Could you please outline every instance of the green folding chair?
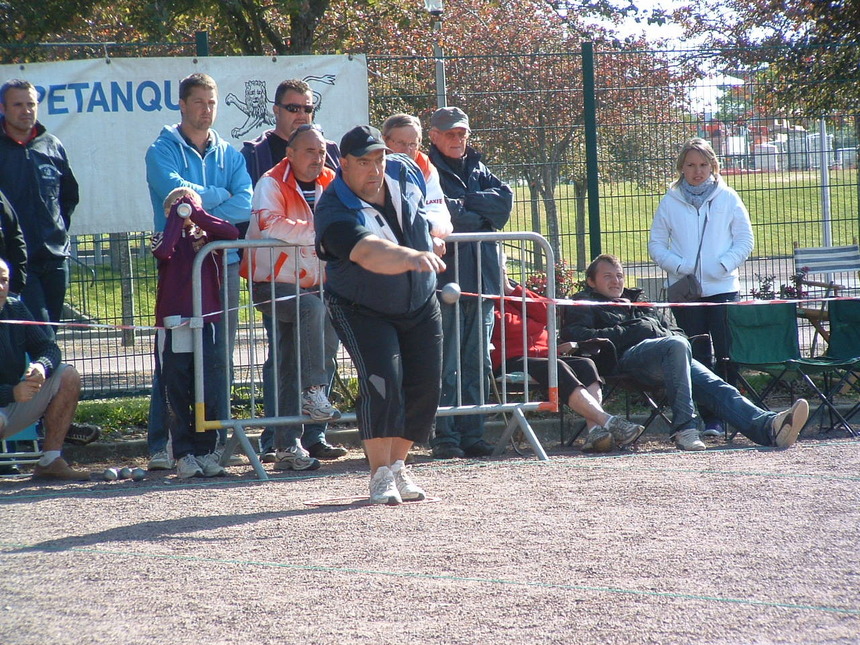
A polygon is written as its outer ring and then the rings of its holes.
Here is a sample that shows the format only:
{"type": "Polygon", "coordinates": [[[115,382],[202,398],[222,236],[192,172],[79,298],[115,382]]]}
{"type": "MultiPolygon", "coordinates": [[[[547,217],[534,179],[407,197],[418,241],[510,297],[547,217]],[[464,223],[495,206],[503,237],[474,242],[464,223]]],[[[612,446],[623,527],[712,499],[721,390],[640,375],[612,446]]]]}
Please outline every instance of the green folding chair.
{"type": "MultiPolygon", "coordinates": [[[[839,366],[838,374],[839,381],[829,386],[833,396],[846,393],[851,390],[860,395],[860,300],[836,300],[828,303],[828,309],[830,332],[830,338],[825,356],[839,366]]],[[[860,401],[844,414],[845,420],[850,420],[860,409],[860,401]]]]}
{"type": "MultiPolygon", "coordinates": [[[[800,355],[798,336],[796,307],[795,303],[771,303],[759,305],[731,305],[727,307],[727,318],[731,339],[729,360],[738,368],[738,380],[754,401],[763,409],[770,409],[767,404],[768,397],[780,383],[790,383],[799,380],[813,390],[821,403],[807,422],[807,426],[816,413],[828,411],[831,421],[830,428],[842,427],[854,436],[858,436],[832,401],[833,377],[838,377],[840,383],[846,371],[859,363],[857,359],[844,360],[836,357],[804,358],[800,355]],[[755,388],[741,370],[749,370],[766,375],[768,379],[763,387],[755,388]],[[823,388],[814,382],[812,376],[822,376],[823,388]]],[[[730,439],[737,433],[730,434],[730,439]]]]}

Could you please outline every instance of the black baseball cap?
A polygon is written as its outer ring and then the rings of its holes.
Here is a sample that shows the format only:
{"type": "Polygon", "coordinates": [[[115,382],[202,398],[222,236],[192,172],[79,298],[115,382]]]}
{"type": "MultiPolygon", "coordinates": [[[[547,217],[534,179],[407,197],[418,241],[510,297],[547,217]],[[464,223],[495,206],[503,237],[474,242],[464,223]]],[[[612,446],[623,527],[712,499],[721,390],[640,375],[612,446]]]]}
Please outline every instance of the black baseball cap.
{"type": "Polygon", "coordinates": [[[387,147],[383,141],[381,132],[372,126],[365,125],[355,127],[346,133],[342,138],[340,144],[340,151],[342,156],[351,155],[355,157],[361,157],[373,151],[380,150],[392,151],[387,147]]]}

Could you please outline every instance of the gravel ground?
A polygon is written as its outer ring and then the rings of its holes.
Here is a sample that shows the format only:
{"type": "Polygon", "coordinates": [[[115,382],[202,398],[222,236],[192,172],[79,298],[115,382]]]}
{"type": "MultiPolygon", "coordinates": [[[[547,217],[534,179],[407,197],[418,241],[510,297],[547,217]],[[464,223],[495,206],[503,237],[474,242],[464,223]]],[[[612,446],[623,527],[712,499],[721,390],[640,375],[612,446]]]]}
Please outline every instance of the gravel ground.
{"type": "Polygon", "coordinates": [[[249,467],[231,467],[229,477],[180,483],[171,474],[149,475],[145,480],[38,486],[26,480],[0,480],[0,644],[46,644],[127,645],[176,642],[197,644],[372,643],[484,644],[517,643],[853,643],[860,641],[860,563],[857,528],[860,523],[860,441],[809,439],[786,451],[716,443],[705,453],[679,453],[659,439],[650,439],[625,452],[590,458],[573,449],[555,449],[548,463],[510,455],[497,460],[434,462],[422,451],[415,453],[414,475],[434,500],[400,507],[371,507],[353,499],[366,493],[368,474],[360,451],[311,474],[273,474],[270,482],[257,482],[249,467]]]}

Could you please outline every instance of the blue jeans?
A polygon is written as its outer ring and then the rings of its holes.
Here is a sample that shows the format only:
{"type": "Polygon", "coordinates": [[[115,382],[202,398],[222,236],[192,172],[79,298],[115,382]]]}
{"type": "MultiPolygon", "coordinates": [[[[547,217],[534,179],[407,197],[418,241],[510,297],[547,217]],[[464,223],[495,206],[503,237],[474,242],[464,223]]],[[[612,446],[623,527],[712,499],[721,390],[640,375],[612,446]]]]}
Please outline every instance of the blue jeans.
{"type": "MultiPolygon", "coordinates": [[[[456,314],[454,305],[440,303],[442,316],[443,344],[442,388],[440,406],[458,406],[457,388],[458,358],[460,362],[461,373],[462,405],[478,405],[486,403],[481,396],[481,383],[485,397],[489,390],[489,378],[491,374],[490,342],[494,321],[494,306],[492,301],[470,297],[459,300],[459,319],[456,314]],[[456,334],[458,325],[460,329],[460,346],[458,351],[456,334]],[[482,343],[483,353],[479,353],[482,343]]],[[[431,442],[432,446],[451,445],[468,448],[484,438],[484,415],[479,415],[437,417],[435,435],[431,442]]]]}
{"type": "MultiPolygon", "coordinates": [[[[263,367],[263,412],[267,417],[280,416],[294,416],[299,414],[299,401],[296,385],[297,368],[296,363],[295,340],[293,336],[293,324],[274,320],[278,327],[278,347],[273,346],[274,336],[271,316],[263,315],[263,322],[269,342],[269,352],[263,367]],[[278,359],[278,373],[276,378],[274,355],[277,351],[278,359]]],[[[282,449],[297,445],[300,439],[303,446],[308,449],[315,444],[325,441],[326,423],[307,423],[303,425],[266,426],[260,436],[260,452],[268,452],[275,447],[282,449]]],[[[332,359],[327,366],[326,379],[330,392],[336,366],[333,354],[337,352],[337,338],[335,335],[332,359]]]]}
{"type": "MultiPolygon", "coordinates": [[[[263,303],[256,306],[266,318],[274,315],[278,322],[289,325],[288,333],[279,334],[278,342],[287,344],[292,350],[293,357],[300,353],[301,368],[298,374],[302,391],[310,386],[327,384],[330,379],[338,347],[338,338],[329,320],[325,306],[314,289],[300,289],[301,296],[295,299],[295,285],[283,283],[274,283],[274,295],[277,299],[273,309],[270,301],[272,294],[272,283],[255,283],[252,288],[254,302],[263,303]],[[299,323],[299,346],[295,346],[295,323],[299,323]]],[[[289,376],[292,381],[297,374],[295,370],[289,376]]]]}
{"type": "Polygon", "coordinates": [[[698,418],[694,402],[707,407],[720,419],[736,428],[756,444],[772,446],[771,421],[777,414],[759,408],[740,394],[738,390],[721,379],[709,369],[694,359],[689,341],[680,335],[662,338],[645,340],[625,351],[618,363],[618,371],[645,383],[655,383],[664,386],[673,412],[673,432],[698,427],[698,418]]]}
{"type": "MultiPolygon", "coordinates": [[[[315,385],[325,384],[329,390],[335,374],[338,339],[329,319],[324,305],[317,295],[307,295],[299,298],[298,312],[295,299],[276,302],[274,322],[269,314],[273,311],[268,303],[257,307],[264,313],[263,320],[269,342],[269,352],[263,367],[264,412],[266,416],[294,416],[300,414],[297,384],[302,389],[315,385]],[[300,324],[301,370],[297,370],[297,354],[294,333],[297,318],[300,324]],[[277,351],[278,363],[277,380],[274,371],[273,353],[277,351]],[[277,326],[277,347],[275,347],[273,321],[277,326]]],[[[306,448],[325,440],[326,423],[309,423],[301,425],[267,426],[260,437],[261,452],[266,452],[273,447],[284,449],[300,443],[306,448]]],[[[270,284],[254,284],[254,302],[264,302],[271,298],[270,284]]],[[[276,298],[295,293],[293,285],[276,284],[276,298]]]]}
{"type": "Polygon", "coordinates": [[[28,264],[28,272],[27,281],[21,293],[21,299],[33,315],[36,320],[56,322],[60,320],[62,312],[68,280],[68,265],[67,260],[57,260],[35,264],[28,264]]]}
{"type": "MultiPolygon", "coordinates": [[[[238,326],[238,314],[240,283],[239,263],[235,262],[227,265],[226,275],[222,283],[222,300],[223,306],[227,311],[226,315],[222,315],[221,320],[217,325],[218,330],[217,339],[217,350],[220,356],[226,356],[228,363],[227,370],[222,370],[221,388],[223,393],[219,403],[219,418],[225,419],[230,418],[231,408],[231,393],[233,380],[234,366],[233,356],[238,326]]],[[[226,439],[226,429],[218,429],[219,443],[224,443],[226,439]]]]}

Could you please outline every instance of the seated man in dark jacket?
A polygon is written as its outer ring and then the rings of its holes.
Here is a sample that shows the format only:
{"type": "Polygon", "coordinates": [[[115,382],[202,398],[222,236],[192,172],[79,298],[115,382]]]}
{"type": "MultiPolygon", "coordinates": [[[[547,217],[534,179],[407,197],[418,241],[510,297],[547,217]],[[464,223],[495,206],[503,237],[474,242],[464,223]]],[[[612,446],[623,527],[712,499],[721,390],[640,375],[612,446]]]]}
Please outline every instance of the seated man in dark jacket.
{"type": "Polygon", "coordinates": [[[9,266],[0,258],[0,437],[11,437],[43,417],[45,434],[43,456],[34,468],[33,479],[74,480],[90,480],[89,473],[72,469],[61,456],[61,449],[77,406],[81,385],[80,376],[72,366],[60,363],[60,350],[53,340],[47,327],[39,325],[8,324],[2,321],[21,320],[33,320],[33,316],[17,298],[8,297],[10,281],[9,266]]]}
{"type": "Polygon", "coordinates": [[[658,383],[665,387],[673,415],[673,437],[679,450],[705,450],[705,444],[699,439],[697,410],[694,402],[707,407],[719,418],[731,425],[757,444],[787,448],[795,442],[808,417],[808,403],[799,398],[790,409],[778,414],[759,408],[693,358],[689,341],[680,330],[671,327],[661,320],[653,308],[629,305],[637,300],[639,293],[625,288],[623,267],[616,257],[604,254],[595,259],[586,270],[587,288],[572,299],[614,303],[606,306],[569,306],[564,313],[560,338],[565,341],[582,341],[594,338],[607,338],[615,345],[618,355],[617,370],[646,383],[658,383]]]}

